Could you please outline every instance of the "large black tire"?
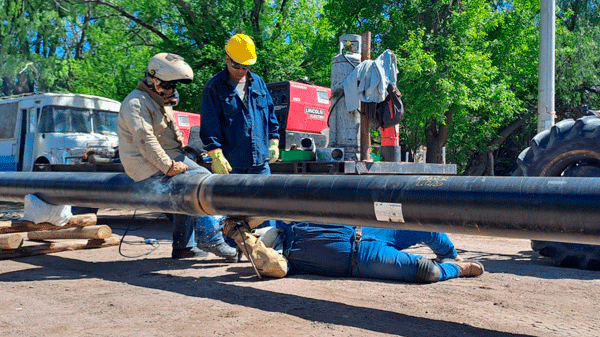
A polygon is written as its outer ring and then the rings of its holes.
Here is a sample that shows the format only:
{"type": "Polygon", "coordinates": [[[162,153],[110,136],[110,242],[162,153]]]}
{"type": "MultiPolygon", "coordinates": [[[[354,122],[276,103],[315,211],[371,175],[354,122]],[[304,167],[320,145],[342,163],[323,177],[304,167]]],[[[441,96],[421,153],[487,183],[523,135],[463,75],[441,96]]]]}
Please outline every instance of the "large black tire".
{"type": "MultiPolygon", "coordinates": [[[[519,167],[513,175],[524,176],[553,176],[576,177],[600,177],[600,118],[590,116],[575,120],[570,119],[559,122],[550,129],[540,133],[533,138],[529,147],[521,152],[517,161],[519,167]]],[[[532,241],[532,249],[541,255],[550,257],[557,266],[583,269],[600,270],[600,246],[580,244],[563,243],[542,241],[532,241]]]]}

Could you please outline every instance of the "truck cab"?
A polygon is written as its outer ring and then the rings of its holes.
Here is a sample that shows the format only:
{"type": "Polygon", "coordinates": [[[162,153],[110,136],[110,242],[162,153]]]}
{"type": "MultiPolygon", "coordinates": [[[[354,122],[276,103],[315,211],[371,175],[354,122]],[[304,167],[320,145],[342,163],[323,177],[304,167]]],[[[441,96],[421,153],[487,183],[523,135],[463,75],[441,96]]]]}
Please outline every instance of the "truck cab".
{"type": "Polygon", "coordinates": [[[30,94],[0,99],[0,118],[2,122],[0,128],[0,171],[32,171],[35,164],[78,164],[84,161],[90,153],[107,158],[114,158],[118,144],[117,129],[117,119],[120,103],[110,99],[91,95],[44,93],[42,94],[30,94]]]}

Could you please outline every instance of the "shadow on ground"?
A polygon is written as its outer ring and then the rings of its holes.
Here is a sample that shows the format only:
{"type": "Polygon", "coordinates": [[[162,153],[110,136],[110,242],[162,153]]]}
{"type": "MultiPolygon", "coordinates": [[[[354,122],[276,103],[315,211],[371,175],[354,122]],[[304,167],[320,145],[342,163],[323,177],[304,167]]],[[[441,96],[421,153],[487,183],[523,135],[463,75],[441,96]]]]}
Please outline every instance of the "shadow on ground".
{"type": "Polygon", "coordinates": [[[171,259],[152,259],[105,262],[90,262],[49,255],[24,258],[18,260],[43,268],[31,269],[7,273],[0,275],[3,282],[15,282],[53,280],[74,280],[88,278],[98,278],[109,281],[126,283],[135,286],[162,290],[189,296],[209,299],[270,312],[281,313],[312,321],[343,326],[353,327],[370,331],[412,337],[431,336],[433,331],[453,332],[445,335],[468,336],[523,336],[477,328],[462,324],[410,316],[393,312],[287,294],[252,288],[233,283],[246,282],[256,282],[255,278],[247,277],[253,272],[244,267],[243,273],[212,277],[175,277],[161,271],[194,268],[209,268],[221,265],[213,261],[181,260],[175,262],[171,259]]]}

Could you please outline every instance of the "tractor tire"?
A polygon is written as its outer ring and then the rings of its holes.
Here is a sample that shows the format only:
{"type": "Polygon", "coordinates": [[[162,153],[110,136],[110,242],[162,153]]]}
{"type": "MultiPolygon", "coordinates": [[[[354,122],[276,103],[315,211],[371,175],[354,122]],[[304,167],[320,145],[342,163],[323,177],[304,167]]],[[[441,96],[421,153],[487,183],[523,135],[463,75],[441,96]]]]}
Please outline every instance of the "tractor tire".
{"type": "MultiPolygon", "coordinates": [[[[593,116],[589,116],[574,120],[570,119],[559,122],[550,129],[537,134],[531,141],[530,146],[521,152],[517,160],[518,168],[512,176],[538,176],[587,177],[600,177],[600,118],[593,116]]],[[[532,241],[532,249],[541,255],[551,258],[555,266],[594,270],[600,270],[600,246],[591,245],[542,241],[532,241]]]]}

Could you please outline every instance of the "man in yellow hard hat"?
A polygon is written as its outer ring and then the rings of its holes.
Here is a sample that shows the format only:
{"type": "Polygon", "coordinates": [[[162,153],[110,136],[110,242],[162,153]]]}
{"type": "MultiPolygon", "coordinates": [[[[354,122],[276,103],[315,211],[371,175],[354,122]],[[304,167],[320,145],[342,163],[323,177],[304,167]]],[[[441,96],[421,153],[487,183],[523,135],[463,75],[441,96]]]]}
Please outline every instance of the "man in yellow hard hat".
{"type": "MultiPolygon", "coordinates": [[[[277,160],[279,156],[279,125],[274,109],[274,103],[263,79],[249,70],[257,61],[256,47],[252,39],[244,34],[236,34],[226,43],[224,59],[227,67],[210,79],[203,92],[201,108],[201,125],[200,136],[206,150],[212,160],[211,169],[214,174],[271,174],[269,163],[277,160]]],[[[215,229],[219,228],[219,217],[206,216],[201,218],[200,225],[207,228],[212,225],[215,229]]]]}
{"type": "Polygon", "coordinates": [[[203,92],[201,110],[201,127],[200,136],[205,148],[212,160],[212,172],[219,174],[239,173],[250,174],[270,174],[269,162],[275,162],[279,156],[279,125],[275,114],[273,100],[262,78],[250,70],[257,60],[255,45],[252,39],[244,34],[235,34],[225,45],[225,68],[210,79],[203,92]]]}

